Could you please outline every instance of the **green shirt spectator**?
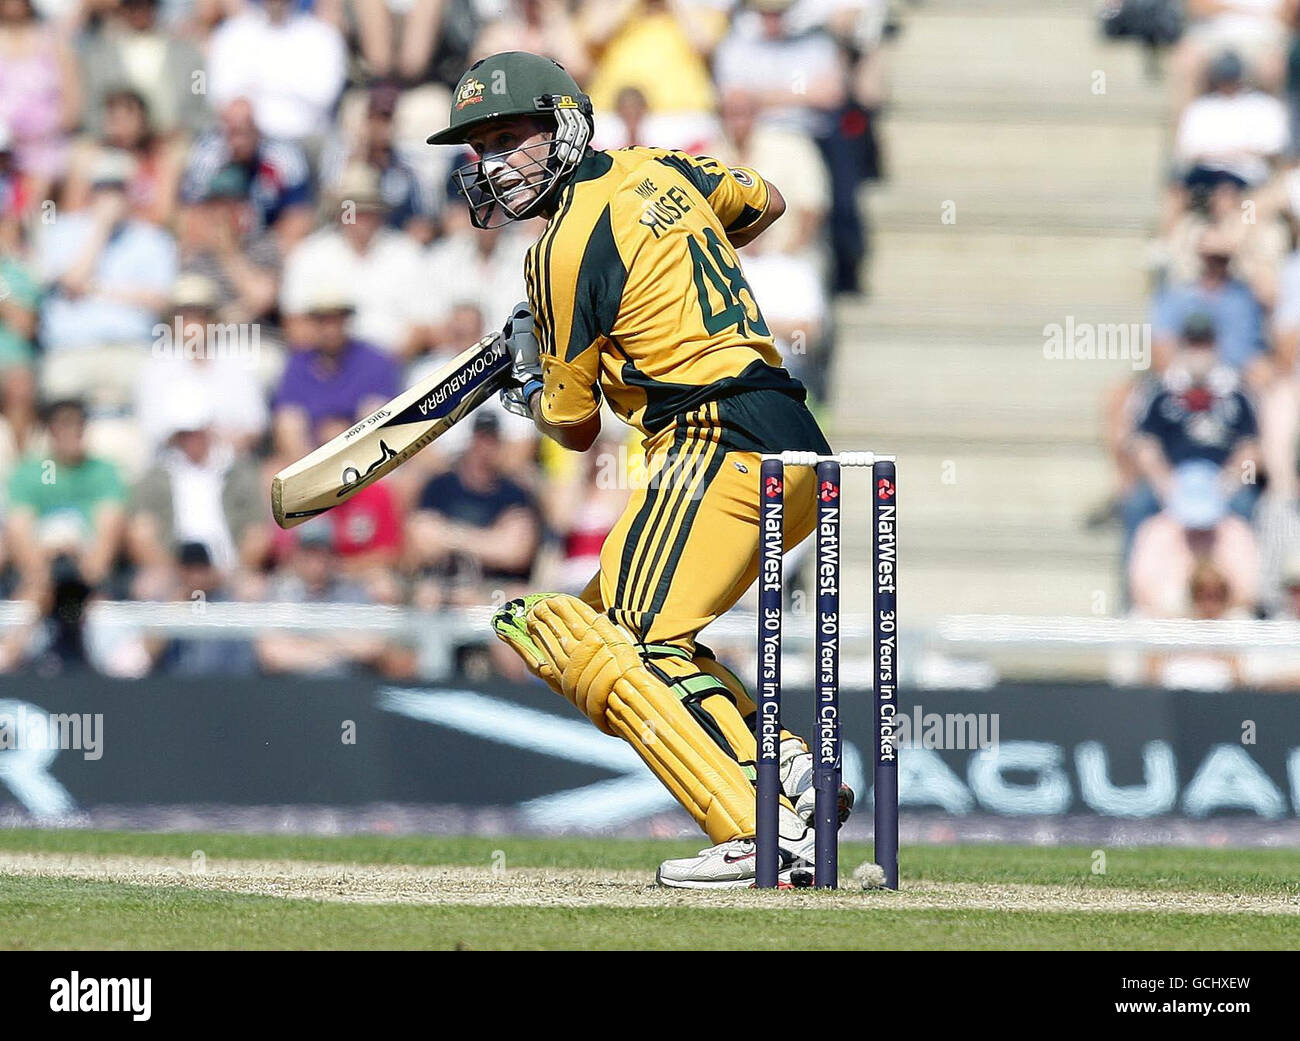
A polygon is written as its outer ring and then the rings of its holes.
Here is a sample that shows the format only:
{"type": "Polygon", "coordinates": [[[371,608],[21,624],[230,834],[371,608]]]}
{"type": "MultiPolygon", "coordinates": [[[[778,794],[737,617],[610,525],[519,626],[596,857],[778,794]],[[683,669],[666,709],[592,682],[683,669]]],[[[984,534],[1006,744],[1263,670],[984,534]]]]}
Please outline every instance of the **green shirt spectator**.
{"type": "Polygon", "coordinates": [[[121,504],[126,501],[126,490],[116,467],[109,461],[88,456],[76,464],[59,463],[52,459],[28,458],[19,463],[11,476],[9,484],[9,508],[27,507],[32,510],[40,526],[62,515],[75,514],[88,530],[93,527],[95,512],[100,505],[106,502],[121,504]]]}
{"type": "Polygon", "coordinates": [[[11,256],[0,257],[0,369],[16,366],[31,366],[34,354],[32,338],[40,295],[38,284],[28,269],[11,256]]]}
{"type": "Polygon", "coordinates": [[[38,596],[51,579],[51,566],[62,558],[76,567],[82,581],[94,588],[107,577],[121,550],[124,531],[126,490],[114,464],[88,454],[85,443],[86,411],[80,400],[66,399],[53,402],[44,410],[49,444],[47,456],[29,456],[17,465],[9,481],[9,499],[5,523],[5,536],[21,577],[22,598],[38,596]]]}

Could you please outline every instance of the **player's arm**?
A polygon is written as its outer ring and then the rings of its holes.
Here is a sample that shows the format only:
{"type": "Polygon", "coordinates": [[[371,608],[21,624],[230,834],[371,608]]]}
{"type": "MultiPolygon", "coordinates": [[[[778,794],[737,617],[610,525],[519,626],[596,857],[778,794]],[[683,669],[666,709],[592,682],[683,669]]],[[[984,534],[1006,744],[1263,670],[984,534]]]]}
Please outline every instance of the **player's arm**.
{"type": "Polygon", "coordinates": [[[501,393],[501,400],[507,410],[532,420],[540,432],[565,448],[583,452],[593,444],[600,431],[600,419],[598,402],[591,414],[572,422],[559,422],[547,417],[544,405],[545,380],[533,315],[525,301],[514,308],[503,330],[503,338],[512,360],[509,382],[501,393]]]}
{"type": "Polygon", "coordinates": [[[768,206],[754,223],[737,229],[727,231],[727,238],[734,247],[739,248],[750,243],[786,212],[786,202],[776,186],[771,181],[764,181],[769,195],[768,206]]]}
{"type": "Polygon", "coordinates": [[[738,248],[750,243],[786,211],[786,202],[776,186],[762,177],[757,171],[747,167],[726,167],[719,160],[706,156],[689,156],[684,153],[673,153],[679,166],[705,198],[719,219],[731,244],[738,248]]]}
{"type": "Polygon", "coordinates": [[[565,448],[583,453],[592,446],[598,438],[601,428],[601,416],[598,408],[591,416],[575,424],[557,424],[547,421],[542,411],[542,395],[539,387],[531,396],[529,400],[530,413],[539,431],[565,448]]]}

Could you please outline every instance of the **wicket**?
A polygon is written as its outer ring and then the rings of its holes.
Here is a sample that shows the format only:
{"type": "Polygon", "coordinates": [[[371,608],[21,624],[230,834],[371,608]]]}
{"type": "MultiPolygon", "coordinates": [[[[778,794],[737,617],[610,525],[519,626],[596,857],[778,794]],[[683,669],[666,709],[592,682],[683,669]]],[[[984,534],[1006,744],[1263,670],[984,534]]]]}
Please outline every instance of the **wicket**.
{"type": "Polygon", "coordinates": [[[839,702],[840,599],[841,556],[840,501],[842,467],[869,467],[872,472],[871,536],[873,585],[874,797],[875,859],[884,871],[887,888],[898,888],[898,816],[897,749],[893,730],[897,704],[896,531],[896,458],[855,451],[825,457],[805,451],[763,456],[760,474],[760,542],[756,740],[756,887],[775,888],[779,873],[779,751],[781,736],[781,660],[783,624],[784,467],[813,466],[816,470],[817,509],[815,574],[814,727],[811,737],[814,762],[815,815],[815,862],[813,884],[819,888],[838,887],[838,799],[842,762],[839,702]]]}

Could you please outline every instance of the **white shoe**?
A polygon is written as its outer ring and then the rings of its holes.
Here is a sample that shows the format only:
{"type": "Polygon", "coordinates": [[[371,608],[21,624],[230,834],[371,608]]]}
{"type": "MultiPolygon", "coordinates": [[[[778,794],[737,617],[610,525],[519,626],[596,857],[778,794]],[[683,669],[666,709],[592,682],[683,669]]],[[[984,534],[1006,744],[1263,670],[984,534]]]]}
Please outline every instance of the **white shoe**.
{"type": "MultiPolygon", "coordinates": [[[[754,885],[756,874],[756,843],[751,839],[735,839],[701,850],[695,857],[667,860],[660,865],[656,878],[658,884],[672,888],[748,888],[754,885]]],[[[815,850],[814,833],[783,808],[779,846],[778,884],[784,886],[806,886],[812,883],[815,850]],[[787,837],[787,830],[798,834],[787,837]]]]}

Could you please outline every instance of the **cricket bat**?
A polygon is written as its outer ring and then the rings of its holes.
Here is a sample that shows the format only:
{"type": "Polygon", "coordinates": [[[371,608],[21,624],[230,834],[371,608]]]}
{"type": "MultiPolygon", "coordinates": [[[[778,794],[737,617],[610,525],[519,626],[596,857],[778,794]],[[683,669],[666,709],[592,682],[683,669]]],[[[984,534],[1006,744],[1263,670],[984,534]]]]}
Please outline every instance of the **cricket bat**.
{"type": "Polygon", "coordinates": [[[271,495],[273,516],[281,528],[289,529],[344,502],[362,489],[376,482],[438,438],[504,385],[512,360],[499,333],[482,338],[438,370],[322,446],[283,469],[273,477],[271,495]]]}

